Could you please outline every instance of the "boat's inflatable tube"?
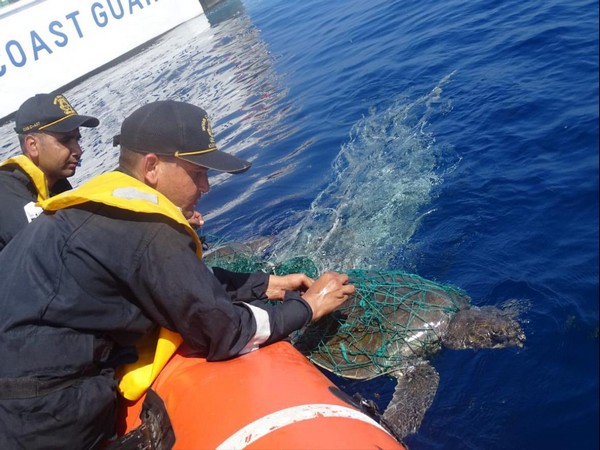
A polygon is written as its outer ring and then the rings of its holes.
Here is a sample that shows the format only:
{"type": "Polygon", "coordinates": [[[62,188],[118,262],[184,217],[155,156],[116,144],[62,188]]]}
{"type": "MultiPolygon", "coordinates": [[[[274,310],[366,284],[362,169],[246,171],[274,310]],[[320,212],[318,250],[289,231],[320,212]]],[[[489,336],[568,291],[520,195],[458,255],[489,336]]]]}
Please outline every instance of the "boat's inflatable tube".
{"type": "MultiPolygon", "coordinates": [[[[164,401],[175,435],[175,449],[303,449],[406,449],[374,420],[344,398],[339,389],[288,342],[279,342],[243,356],[224,362],[207,362],[204,358],[186,357],[183,349],[175,354],[154,382],[152,388],[164,401]]],[[[128,431],[140,425],[139,415],[144,398],[127,405],[125,423],[128,431]]]]}

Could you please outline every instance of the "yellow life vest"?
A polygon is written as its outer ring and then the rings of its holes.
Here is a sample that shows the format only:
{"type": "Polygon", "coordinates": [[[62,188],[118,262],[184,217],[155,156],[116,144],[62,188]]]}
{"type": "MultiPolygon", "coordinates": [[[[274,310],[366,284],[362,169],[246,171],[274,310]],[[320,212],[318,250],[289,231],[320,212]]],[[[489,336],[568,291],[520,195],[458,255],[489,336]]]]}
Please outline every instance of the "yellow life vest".
{"type": "Polygon", "coordinates": [[[25,155],[20,155],[15,157],[10,158],[4,162],[0,163],[0,167],[7,165],[14,164],[20,167],[30,178],[36,187],[37,193],[37,201],[39,202],[48,198],[49,196],[49,191],[47,181],[45,175],[42,170],[38,167],[25,155]]]}
{"type": "MultiPolygon", "coordinates": [[[[64,192],[39,203],[45,211],[54,211],[88,202],[101,203],[118,208],[142,213],[161,214],[182,225],[194,240],[196,244],[196,251],[198,258],[202,256],[202,245],[196,233],[178,208],[162,194],[138,180],[120,172],[110,172],[94,178],[76,189],[64,192]]],[[[137,346],[139,358],[137,362],[123,366],[119,372],[119,388],[123,396],[129,400],[137,400],[144,394],[182,342],[182,337],[176,333],[161,327],[158,336],[153,335],[146,336],[137,346]]]]}

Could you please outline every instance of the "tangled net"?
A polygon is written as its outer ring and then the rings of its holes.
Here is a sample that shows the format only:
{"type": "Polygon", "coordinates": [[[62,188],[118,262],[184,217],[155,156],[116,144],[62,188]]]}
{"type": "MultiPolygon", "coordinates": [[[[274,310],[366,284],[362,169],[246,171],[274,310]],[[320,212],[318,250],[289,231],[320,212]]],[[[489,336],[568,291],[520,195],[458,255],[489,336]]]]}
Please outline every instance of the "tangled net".
{"type": "MultiPolygon", "coordinates": [[[[350,281],[356,288],[355,294],[334,312],[290,336],[292,343],[314,363],[340,376],[358,379],[368,379],[397,370],[408,357],[421,356],[437,349],[450,318],[459,310],[467,306],[470,299],[463,291],[454,287],[434,282],[407,272],[352,269],[339,271],[348,274],[350,281]]],[[[215,266],[238,272],[259,271],[279,275],[302,272],[313,278],[320,276],[317,264],[308,257],[298,257],[282,262],[271,262],[249,246],[241,244],[229,244],[207,253],[204,261],[210,266],[215,266]]]]}

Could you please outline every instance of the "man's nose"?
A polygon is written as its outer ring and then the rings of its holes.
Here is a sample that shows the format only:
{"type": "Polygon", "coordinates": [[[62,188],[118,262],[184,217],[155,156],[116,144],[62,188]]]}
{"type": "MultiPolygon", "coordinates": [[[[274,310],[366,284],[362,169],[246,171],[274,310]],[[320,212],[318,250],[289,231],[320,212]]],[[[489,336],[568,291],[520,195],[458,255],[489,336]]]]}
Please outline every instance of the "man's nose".
{"type": "Polygon", "coordinates": [[[81,157],[83,153],[83,151],[79,142],[76,142],[71,145],[71,153],[77,156],[77,157],[81,157]]]}
{"type": "Polygon", "coordinates": [[[208,175],[207,173],[203,173],[199,178],[198,183],[198,188],[202,194],[209,192],[210,188],[210,185],[208,179],[208,175]]]}

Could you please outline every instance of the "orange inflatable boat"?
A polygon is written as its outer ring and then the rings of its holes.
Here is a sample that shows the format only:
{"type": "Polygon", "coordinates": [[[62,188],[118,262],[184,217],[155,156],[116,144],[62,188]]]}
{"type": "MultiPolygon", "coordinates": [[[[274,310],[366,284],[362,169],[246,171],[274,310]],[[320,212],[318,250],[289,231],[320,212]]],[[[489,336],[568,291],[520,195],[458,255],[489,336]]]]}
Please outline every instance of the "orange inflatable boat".
{"type": "MultiPolygon", "coordinates": [[[[186,357],[182,349],[175,354],[154,382],[151,388],[163,399],[175,436],[175,449],[195,450],[200,449],[272,449],[276,450],[297,449],[383,449],[406,450],[404,446],[393,437],[373,419],[344,398],[337,387],[288,342],[280,342],[228,361],[211,362],[195,357],[186,357]]],[[[139,417],[144,397],[136,402],[130,402],[124,414],[127,431],[140,425],[139,417]]]]}

